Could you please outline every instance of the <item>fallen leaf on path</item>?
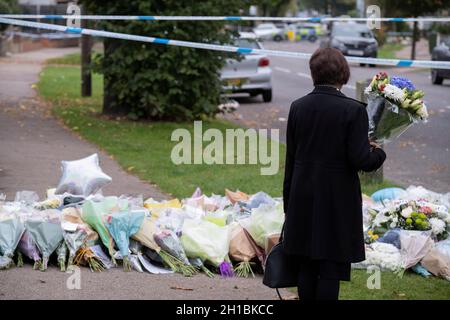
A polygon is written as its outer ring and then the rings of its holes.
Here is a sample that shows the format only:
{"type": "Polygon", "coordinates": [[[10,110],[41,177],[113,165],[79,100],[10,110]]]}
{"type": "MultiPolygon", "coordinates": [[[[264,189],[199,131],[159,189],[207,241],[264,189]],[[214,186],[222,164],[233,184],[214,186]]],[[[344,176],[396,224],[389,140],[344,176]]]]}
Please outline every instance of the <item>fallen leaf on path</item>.
{"type": "Polygon", "coordinates": [[[195,289],[189,288],[179,287],[175,286],[175,287],[173,286],[169,288],[175,290],[189,291],[193,291],[195,289]]]}

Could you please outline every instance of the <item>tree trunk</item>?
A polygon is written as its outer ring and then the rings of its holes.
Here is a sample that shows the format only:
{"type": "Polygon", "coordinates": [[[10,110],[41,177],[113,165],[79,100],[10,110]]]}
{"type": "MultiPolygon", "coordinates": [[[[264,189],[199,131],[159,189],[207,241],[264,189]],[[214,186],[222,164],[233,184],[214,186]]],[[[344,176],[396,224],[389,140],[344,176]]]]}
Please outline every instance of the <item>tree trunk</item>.
{"type": "Polygon", "coordinates": [[[418,22],[416,21],[414,21],[413,26],[412,47],[411,50],[411,60],[415,60],[416,54],[416,43],[418,36],[418,22]]]}
{"type": "MultiPolygon", "coordinates": [[[[81,95],[84,97],[88,97],[92,96],[92,83],[91,64],[92,44],[92,40],[91,36],[82,35],[81,40],[81,95]]],[[[85,28],[85,21],[83,26],[85,28]]]]}
{"type": "MultiPolygon", "coordinates": [[[[102,113],[106,115],[115,116],[121,116],[126,114],[126,110],[123,110],[117,102],[118,99],[112,87],[114,80],[106,71],[104,74],[104,95],[103,108],[102,113]]],[[[119,40],[109,39],[104,39],[104,54],[106,58],[113,53],[118,45],[119,40]]]]}
{"type": "Polygon", "coordinates": [[[90,36],[82,35],[81,44],[81,88],[82,92],[81,93],[83,97],[88,97],[92,96],[92,86],[91,63],[91,56],[92,40],[90,36]]]}
{"type": "MultiPolygon", "coordinates": [[[[82,35],[81,38],[81,93],[82,97],[88,97],[92,96],[92,82],[91,65],[92,43],[92,36],[82,35]]],[[[87,28],[88,24],[87,20],[81,20],[81,25],[83,28],[87,28]]],[[[86,13],[83,7],[82,12],[83,14],[87,14],[86,13]]]]}

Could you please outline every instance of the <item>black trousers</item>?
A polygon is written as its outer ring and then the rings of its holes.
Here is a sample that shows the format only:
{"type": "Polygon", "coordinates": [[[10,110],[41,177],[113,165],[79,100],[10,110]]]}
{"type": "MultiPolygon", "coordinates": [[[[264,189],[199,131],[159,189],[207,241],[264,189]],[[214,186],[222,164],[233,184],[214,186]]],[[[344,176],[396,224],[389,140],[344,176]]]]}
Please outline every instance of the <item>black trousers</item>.
{"type": "Polygon", "coordinates": [[[336,276],[336,272],[328,269],[335,269],[334,267],[330,268],[330,263],[326,261],[315,261],[306,259],[302,259],[299,263],[299,281],[298,292],[300,300],[338,300],[340,285],[340,277],[336,276]]]}

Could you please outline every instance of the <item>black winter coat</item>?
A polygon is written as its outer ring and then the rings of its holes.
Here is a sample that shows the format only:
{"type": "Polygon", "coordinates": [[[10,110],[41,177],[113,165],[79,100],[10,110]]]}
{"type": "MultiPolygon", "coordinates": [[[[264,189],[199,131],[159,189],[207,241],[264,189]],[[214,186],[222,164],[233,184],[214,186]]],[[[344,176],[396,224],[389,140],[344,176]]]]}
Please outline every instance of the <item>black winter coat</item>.
{"type": "Polygon", "coordinates": [[[368,140],[368,117],[364,104],[348,97],[333,87],[317,86],[311,93],[293,102],[290,109],[287,127],[287,146],[283,195],[286,220],[283,243],[283,247],[286,253],[300,255],[314,259],[341,262],[357,262],[365,259],[364,241],[362,219],[362,199],[358,171],[373,171],[381,167],[387,155],[380,149],[371,150],[368,140]]]}

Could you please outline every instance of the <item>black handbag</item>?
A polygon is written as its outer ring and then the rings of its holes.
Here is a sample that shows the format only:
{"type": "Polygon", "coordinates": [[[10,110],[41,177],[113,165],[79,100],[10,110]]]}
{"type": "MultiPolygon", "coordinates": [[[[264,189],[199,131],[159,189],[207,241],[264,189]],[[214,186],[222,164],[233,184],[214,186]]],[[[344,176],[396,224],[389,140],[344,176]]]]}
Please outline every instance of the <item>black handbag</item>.
{"type": "Polygon", "coordinates": [[[266,259],[263,281],[263,284],[271,288],[275,288],[280,299],[283,300],[278,290],[278,288],[298,287],[298,267],[294,259],[284,252],[282,241],[283,241],[284,225],[283,226],[279,243],[272,248],[266,259]]]}

